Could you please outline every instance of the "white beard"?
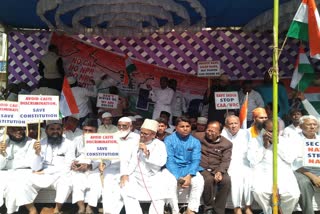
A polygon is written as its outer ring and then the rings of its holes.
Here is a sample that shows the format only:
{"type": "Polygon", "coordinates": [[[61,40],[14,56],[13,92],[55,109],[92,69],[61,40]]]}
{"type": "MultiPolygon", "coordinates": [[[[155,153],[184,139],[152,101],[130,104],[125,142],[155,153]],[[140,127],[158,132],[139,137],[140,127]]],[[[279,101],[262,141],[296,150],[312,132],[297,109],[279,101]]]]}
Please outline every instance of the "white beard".
{"type": "Polygon", "coordinates": [[[123,138],[127,136],[130,132],[130,130],[123,131],[119,130],[118,132],[118,136],[121,138],[123,138]]]}

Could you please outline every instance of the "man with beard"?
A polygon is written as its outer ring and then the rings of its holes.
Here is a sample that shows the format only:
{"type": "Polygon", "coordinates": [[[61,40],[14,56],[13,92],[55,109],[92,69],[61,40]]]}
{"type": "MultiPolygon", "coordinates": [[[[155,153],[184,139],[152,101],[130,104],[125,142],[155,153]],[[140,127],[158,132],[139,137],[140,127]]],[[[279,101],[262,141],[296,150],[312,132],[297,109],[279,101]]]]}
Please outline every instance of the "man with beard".
{"type": "Polygon", "coordinates": [[[256,108],[252,111],[253,118],[253,122],[250,128],[248,128],[249,132],[251,138],[255,138],[258,137],[261,131],[263,126],[263,122],[268,119],[268,117],[265,109],[260,107],[256,108]]]}
{"type": "Polygon", "coordinates": [[[63,126],[61,120],[55,120],[51,121],[47,121],[45,131],[48,137],[41,139],[41,150],[40,154],[42,159],[43,166],[41,171],[38,171],[33,174],[30,179],[26,179],[26,183],[23,188],[19,189],[17,195],[17,206],[25,205],[29,209],[35,210],[33,202],[37,195],[39,190],[41,189],[50,187],[56,190],[56,197],[55,199],[56,205],[54,209],[54,213],[60,213],[62,205],[67,199],[71,191],[71,184],[70,172],[71,164],[75,157],[75,153],[74,144],[70,141],[63,137],[63,126]]]}
{"type": "Polygon", "coordinates": [[[82,125],[82,129],[83,133],[82,136],[78,136],[74,141],[76,149],[76,159],[72,163],[71,167],[72,173],[72,203],[77,203],[78,207],[78,214],[93,213],[93,207],[97,207],[98,201],[101,195],[102,187],[100,178],[100,174],[98,168],[100,162],[89,159],[85,157],[84,138],[85,134],[97,133],[98,123],[96,119],[91,118],[87,118],[82,125]],[[85,202],[89,204],[85,208],[85,202]]]}
{"type": "Polygon", "coordinates": [[[136,165],[131,161],[130,161],[132,157],[136,155],[139,148],[139,135],[131,131],[132,129],[132,120],[127,117],[123,117],[119,119],[117,126],[119,131],[114,134],[117,140],[119,145],[119,150],[120,160],[114,160],[105,162],[102,167],[100,165],[99,170],[104,173],[104,186],[102,194],[103,200],[103,205],[104,213],[111,214],[119,214],[123,206],[123,201],[120,192],[120,187],[126,182],[129,177],[125,176],[132,173],[136,165]]]}
{"type": "Polygon", "coordinates": [[[230,178],[228,174],[228,169],[230,164],[232,151],[232,143],[227,139],[220,135],[223,127],[219,121],[213,121],[208,123],[205,133],[200,133],[194,137],[199,139],[201,143],[201,164],[202,169],[201,174],[204,179],[204,190],[202,196],[204,204],[204,208],[205,214],[211,214],[215,213],[220,214],[224,214],[227,198],[230,190],[231,184],[230,178]]]}
{"type": "Polygon", "coordinates": [[[158,122],[154,120],[146,119],[141,127],[139,149],[140,150],[133,155],[129,161],[135,163],[134,170],[123,176],[127,178],[124,183],[121,183],[121,193],[123,197],[127,214],[141,214],[143,213],[140,206],[139,201],[151,201],[151,203],[148,214],[164,213],[164,199],[168,197],[166,175],[161,172],[161,168],[165,165],[167,158],[166,148],[163,142],[155,138],[158,128],[158,122]]]}
{"type": "Polygon", "coordinates": [[[112,124],[112,114],[108,112],[104,112],[101,116],[101,119],[102,123],[99,127],[98,129],[98,133],[114,133],[118,131],[117,127],[116,126],[112,124]]]}
{"type": "Polygon", "coordinates": [[[203,189],[203,179],[199,172],[201,168],[199,164],[200,164],[201,154],[201,145],[199,141],[191,135],[191,125],[189,119],[186,117],[180,117],[176,119],[176,132],[165,138],[164,143],[165,141],[168,156],[166,166],[169,172],[168,175],[170,189],[172,189],[172,201],[170,201],[174,214],[179,213],[177,191],[184,190],[190,192],[188,202],[188,206],[186,214],[193,214],[199,210],[200,200],[203,189]]]}
{"type": "Polygon", "coordinates": [[[287,214],[291,214],[295,208],[299,198],[300,194],[299,188],[291,166],[295,158],[294,146],[295,142],[291,142],[278,134],[280,133],[273,133],[273,123],[270,118],[263,123],[263,130],[258,137],[251,139],[252,140],[249,144],[247,155],[248,159],[253,170],[252,192],[255,200],[263,210],[263,213],[268,214],[272,214],[272,209],[275,204],[272,204],[273,182],[272,175],[273,177],[273,143],[272,139],[275,134],[278,138],[278,142],[277,146],[278,150],[277,155],[278,163],[278,176],[277,185],[279,197],[279,213],[287,214]]]}
{"type": "Polygon", "coordinates": [[[251,192],[251,174],[252,174],[247,157],[248,144],[250,140],[249,134],[246,129],[240,129],[240,122],[239,117],[234,115],[230,115],[226,117],[225,123],[225,127],[221,135],[233,143],[231,161],[228,171],[229,176],[230,175],[232,185],[231,186],[231,196],[235,214],[241,214],[242,210],[243,200],[245,204],[245,214],[252,214],[251,206],[253,199],[251,192]]]}
{"type": "MultiPolygon", "coordinates": [[[[26,136],[25,129],[24,127],[8,127],[7,132],[8,137],[4,143],[3,138],[7,136],[2,136],[2,141],[0,144],[0,175],[1,179],[0,186],[0,208],[3,203],[3,198],[5,198],[5,202],[7,209],[7,213],[12,213],[17,212],[19,207],[16,204],[16,193],[23,185],[23,181],[27,177],[31,175],[32,171],[36,171],[42,169],[41,158],[40,154],[41,148],[40,143],[26,136]]],[[[28,208],[30,214],[35,214],[37,213],[36,209],[28,208]]]]}

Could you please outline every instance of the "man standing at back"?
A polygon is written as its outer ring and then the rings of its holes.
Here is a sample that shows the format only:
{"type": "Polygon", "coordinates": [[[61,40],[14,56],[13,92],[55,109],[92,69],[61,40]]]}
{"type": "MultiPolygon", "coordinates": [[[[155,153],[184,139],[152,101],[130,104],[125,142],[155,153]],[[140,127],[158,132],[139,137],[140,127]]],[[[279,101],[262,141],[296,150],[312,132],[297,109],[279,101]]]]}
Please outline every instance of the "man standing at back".
{"type": "Polygon", "coordinates": [[[165,111],[171,114],[171,103],[174,95],[174,91],[170,88],[168,86],[168,81],[169,81],[167,77],[161,77],[160,80],[160,89],[154,90],[151,91],[149,97],[153,100],[151,101],[155,102],[153,114],[152,119],[156,119],[159,118],[160,114],[161,111],[165,111]]]}
{"type": "Polygon", "coordinates": [[[191,135],[191,125],[189,119],[185,117],[179,117],[176,121],[176,132],[165,138],[164,143],[165,141],[168,157],[166,166],[170,173],[171,177],[169,178],[171,187],[173,192],[173,197],[172,201],[173,211],[174,214],[179,213],[177,193],[178,183],[180,188],[190,188],[190,194],[188,202],[187,214],[193,214],[197,212],[200,204],[200,200],[203,189],[203,179],[200,173],[199,174],[201,155],[201,145],[199,141],[191,135]]]}

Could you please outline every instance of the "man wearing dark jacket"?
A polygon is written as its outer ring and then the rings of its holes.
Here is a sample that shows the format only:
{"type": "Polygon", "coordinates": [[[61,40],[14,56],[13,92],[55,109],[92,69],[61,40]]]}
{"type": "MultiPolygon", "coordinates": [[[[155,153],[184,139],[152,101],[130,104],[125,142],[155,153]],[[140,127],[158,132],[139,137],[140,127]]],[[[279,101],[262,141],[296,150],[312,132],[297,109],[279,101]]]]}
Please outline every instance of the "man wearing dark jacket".
{"type": "Polygon", "coordinates": [[[204,185],[204,189],[202,197],[203,198],[205,214],[211,214],[215,213],[220,214],[224,214],[225,210],[226,202],[231,185],[230,178],[227,172],[228,168],[230,164],[232,151],[232,143],[224,137],[220,135],[223,127],[218,121],[209,122],[209,123],[205,132],[197,134],[194,136],[199,139],[201,143],[201,164],[200,164],[203,169],[201,172],[205,182],[204,185]]]}

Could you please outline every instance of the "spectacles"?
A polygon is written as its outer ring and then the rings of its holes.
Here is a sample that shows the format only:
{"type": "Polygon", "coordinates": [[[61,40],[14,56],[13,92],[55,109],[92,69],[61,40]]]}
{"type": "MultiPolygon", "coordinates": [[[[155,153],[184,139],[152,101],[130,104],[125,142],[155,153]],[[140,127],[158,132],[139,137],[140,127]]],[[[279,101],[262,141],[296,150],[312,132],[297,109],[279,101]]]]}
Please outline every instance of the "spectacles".
{"type": "Polygon", "coordinates": [[[140,132],[140,135],[143,136],[149,136],[151,133],[140,132]]]}
{"type": "Polygon", "coordinates": [[[117,125],[118,129],[127,129],[128,127],[128,125],[119,124],[117,125]]]}

